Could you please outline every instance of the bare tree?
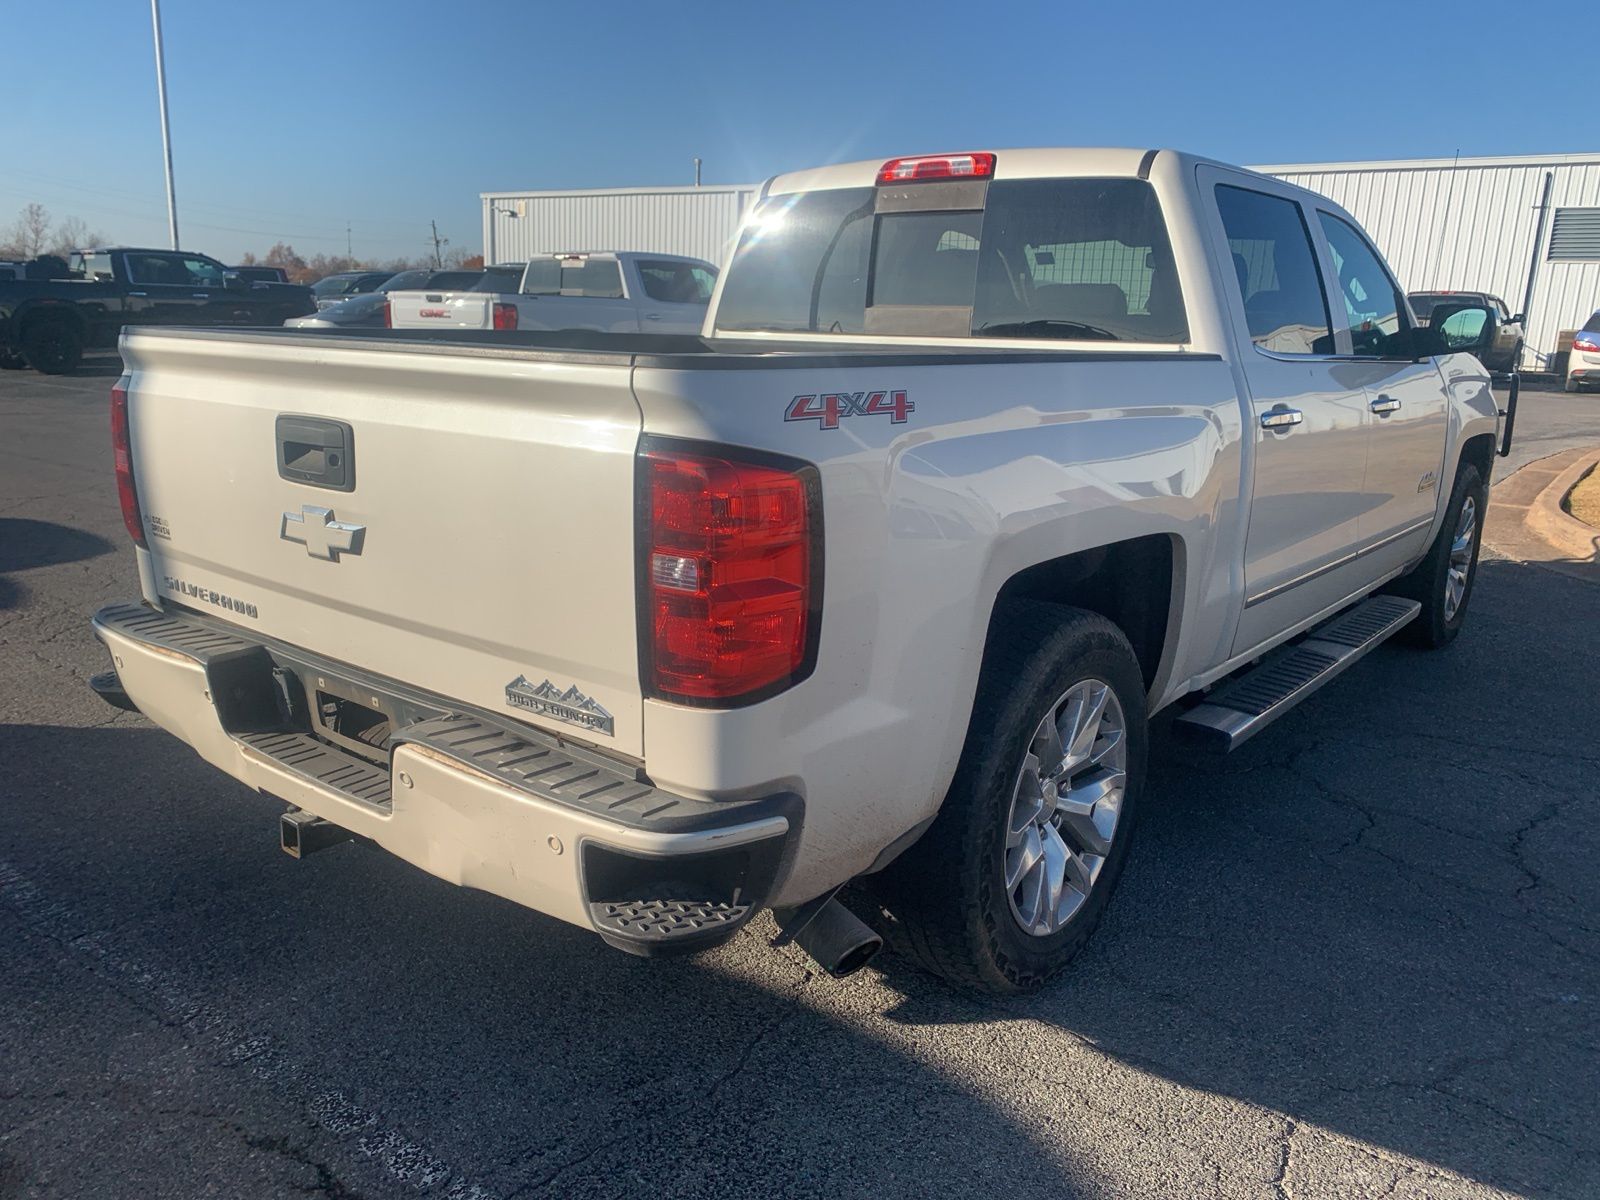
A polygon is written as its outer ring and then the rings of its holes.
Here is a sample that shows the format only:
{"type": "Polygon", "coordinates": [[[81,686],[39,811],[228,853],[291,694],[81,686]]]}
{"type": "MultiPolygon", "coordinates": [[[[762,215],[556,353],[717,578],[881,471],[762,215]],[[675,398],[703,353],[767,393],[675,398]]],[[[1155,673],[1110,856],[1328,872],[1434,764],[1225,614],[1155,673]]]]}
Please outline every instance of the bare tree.
{"type": "Polygon", "coordinates": [[[51,222],[48,211],[40,203],[30,203],[22,209],[12,232],[10,251],[22,258],[29,259],[35,258],[46,249],[51,222]]]}
{"type": "Polygon", "coordinates": [[[69,215],[61,221],[49,243],[50,252],[67,258],[75,251],[90,249],[106,245],[108,240],[103,234],[90,228],[80,217],[69,215]]]}

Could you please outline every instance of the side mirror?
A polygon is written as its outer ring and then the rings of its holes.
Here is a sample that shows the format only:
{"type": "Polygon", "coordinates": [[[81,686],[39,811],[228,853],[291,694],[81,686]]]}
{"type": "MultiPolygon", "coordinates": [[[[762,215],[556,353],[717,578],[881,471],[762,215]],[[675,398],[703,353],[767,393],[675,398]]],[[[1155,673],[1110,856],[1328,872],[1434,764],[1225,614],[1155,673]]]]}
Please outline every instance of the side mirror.
{"type": "Polygon", "coordinates": [[[237,273],[237,272],[225,272],[223,279],[224,288],[228,291],[239,291],[248,290],[250,283],[237,273]]]}
{"type": "Polygon", "coordinates": [[[1525,320],[1525,314],[1519,312],[1511,315],[1506,323],[1511,324],[1522,324],[1525,320]]]}
{"type": "Polygon", "coordinates": [[[1465,303],[1437,306],[1433,311],[1429,328],[1439,335],[1439,353],[1457,353],[1480,354],[1493,346],[1496,332],[1497,318],[1494,309],[1484,305],[1465,303]]]}

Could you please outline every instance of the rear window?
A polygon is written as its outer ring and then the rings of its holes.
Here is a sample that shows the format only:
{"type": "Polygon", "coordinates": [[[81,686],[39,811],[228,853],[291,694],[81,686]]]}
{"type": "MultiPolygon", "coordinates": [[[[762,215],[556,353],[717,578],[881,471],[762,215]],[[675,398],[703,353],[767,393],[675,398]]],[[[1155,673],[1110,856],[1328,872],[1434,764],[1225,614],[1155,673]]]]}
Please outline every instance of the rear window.
{"type": "Polygon", "coordinates": [[[841,189],[768,198],[741,234],[720,303],[717,325],[723,330],[1040,338],[1178,343],[1189,337],[1166,227],[1152,186],[1139,179],[1008,180],[990,184],[982,211],[876,211],[875,189],[841,189]]]}
{"type": "Polygon", "coordinates": [[[619,263],[614,259],[549,258],[530,261],[521,290],[526,294],[600,298],[619,298],[623,296],[619,263]]]}
{"type": "Polygon", "coordinates": [[[1600,332],[1600,311],[1596,311],[1582,327],[1582,332],[1600,332]]]}
{"type": "Polygon", "coordinates": [[[523,274],[522,268],[496,268],[488,268],[471,286],[471,290],[477,292],[508,293],[517,293],[523,274]]]}

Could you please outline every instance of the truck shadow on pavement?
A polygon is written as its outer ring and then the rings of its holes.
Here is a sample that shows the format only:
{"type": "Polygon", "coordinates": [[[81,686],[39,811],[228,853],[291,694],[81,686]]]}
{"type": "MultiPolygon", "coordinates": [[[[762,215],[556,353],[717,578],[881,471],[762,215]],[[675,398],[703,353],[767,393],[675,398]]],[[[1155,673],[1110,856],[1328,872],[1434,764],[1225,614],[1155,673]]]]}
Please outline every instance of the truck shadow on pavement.
{"type": "Polygon", "coordinates": [[[1600,589],[1523,563],[1482,560],[1471,622],[1454,645],[1436,653],[1385,647],[1233,756],[1215,760],[1156,737],[1146,814],[1128,872],[1097,936],[1059,983],[1023,1001],[966,1005],[887,963],[890,982],[905,993],[899,1020],[1035,1018],[1080,1038],[1130,1071],[1130,1095],[1160,1080],[1243,1100],[1284,1117],[1285,1153],[1329,1132],[1527,1195],[1600,1195],[1600,1053],[1595,1038],[1600,997],[1600,755],[1593,665],[1600,660],[1600,589]]]}
{"type": "Polygon", "coordinates": [[[137,717],[96,729],[0,725],[0,759],[9,765],[0,844],[0,917],[21,934],[0,986],[0,1046],[27,1047],[0,1067],[0,1118],[14,1170],[87,1194],[139,1176],[181,1195],[230,1178],[234,1195],[277,1195],[291,1187],[379,1195],[1190,1196],[1344,1176],[1333,1194],[1372,1195],[1405,1176],[1429,1195],[1467,1190],[1438,1171],[1539,1196],[1599,1194],[1595,935],[1600,847],[1592,670],[1574,667],[1579,637],[1592,664],[1600,590],[1513,563],[1484,562],[1470,630],[1439,655],[1384,648],[1231,759],[1205,761],[1158,740],[1140,845],[1096,939],[1062,980],[1035,996],[1002,1002],[958,995],[891,956],[843,984],[821,979],[799,954],[769,949],[762,924],[697,960],[650,963],[605,950],[592,935],[444,883],[363,845],[345,844],[296,864],[275,850],[277,803],[233,784],[137,717]],[[71,1120],[38,1121],[52,1103],[71,1120]]]}
{"type": "Polygon", "coordinates": [[[23,584],[9,577],[9,573],[97,557],[111,551],[114,547],[105,539],[83,530],[50,522],[21,518],[0,518],[0,611],[16,608],[26,602],[29,592],[23,584]]]}

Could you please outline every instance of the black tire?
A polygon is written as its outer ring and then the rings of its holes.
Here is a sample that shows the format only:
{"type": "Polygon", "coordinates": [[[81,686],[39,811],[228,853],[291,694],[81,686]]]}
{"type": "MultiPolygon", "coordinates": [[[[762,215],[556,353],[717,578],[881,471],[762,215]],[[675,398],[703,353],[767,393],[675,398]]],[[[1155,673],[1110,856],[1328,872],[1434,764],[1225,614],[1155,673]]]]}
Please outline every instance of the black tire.
{"type": "Polygon", "coordinates": [[[1475,464],[1461,463],[1442,525],[1426,557],[1413,570],[1393,583],[1385,590],[1419,601],[1423,607],[1417,617],[1399,635],[1410,644],[1424,649],[1438,649],[1454,641],[1465,621],[1476,575],[1488,498],[1486,485],[1475,464]],[[1470,499],[1475,509],[1464,588],[1453,610],[1448,602],[1452,549],[1461,530],[1462,511],[1470,499]]]}
{"type": "Polygon", "coordinates": [[[22,344],[23,355],[28,365],[43,374],[58,375],[70,373],[80,362],[84,348],[83,336],[75,326],[66,320],[53,318],[36,320],[29,325],[23,333],[22,344]]]}
{"type": "Polygon", "coordinates": [[[1570,393],[1578,392],[1580,388],[1578,381],[1570,374],[1565,378],[1564,385],[1564,391],[1570,393]]]}
{"type": "Polygon", "coordinates": [[[20,370],[25,368],[27,364],[20,355],[8,350],[0,350],[0,370],[20,370]]]}
{"type": "Polygon", "coordinates": [[[883,908],[884,924],[895,944],[934,973],[962,989],[1008,995],[1037,988],[1069,963],[1093,932],[1118,881],[1132,838],[1144,784],[1147,737],[1145,689],[1139,664],[1125,636],[1112,622],[1092,612],[1033,602],[1006,602],[995,614],[970,725],[956,775],[939,814],[927,833],[868,886],[883,908]],[[1120,705],[1125,727],[1125,782],[1113,839],[1085,900],[1060,929],[1042,936],[1028,933],[1015,913],[1006,886],[1006,833],[1013,799],[1033,735],[1053,706],[1077,684],[1091,680],[1107,682],[1120,705]]]}

